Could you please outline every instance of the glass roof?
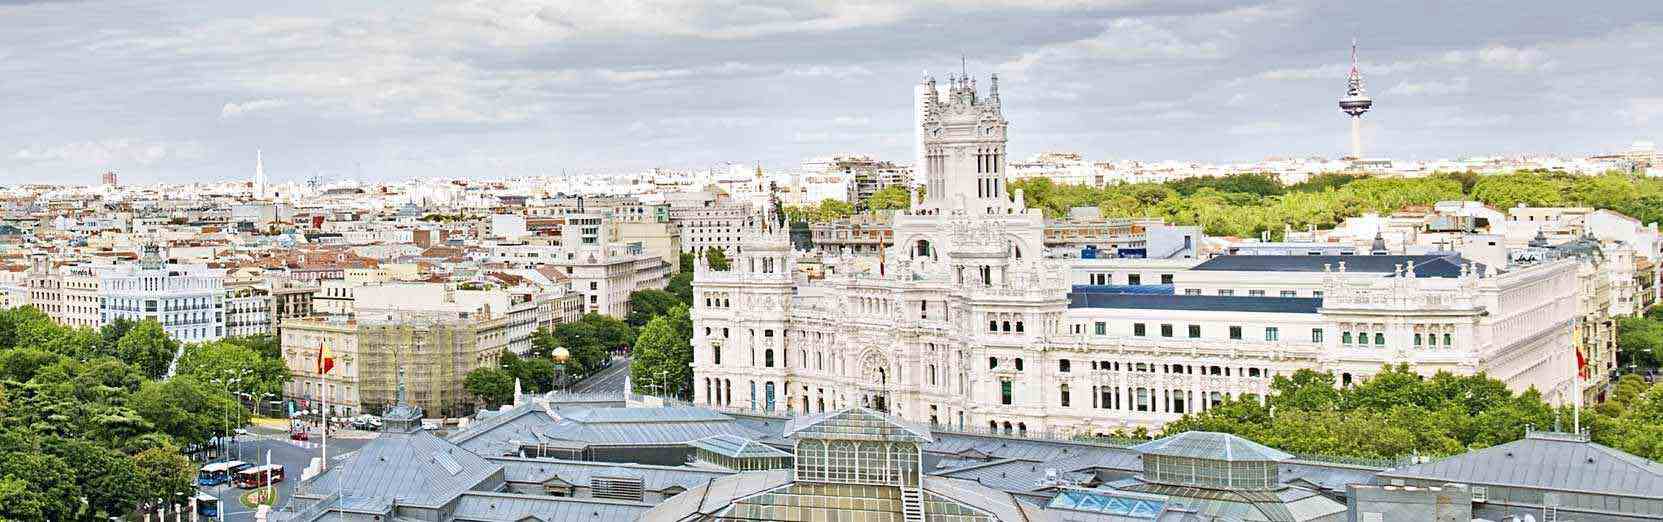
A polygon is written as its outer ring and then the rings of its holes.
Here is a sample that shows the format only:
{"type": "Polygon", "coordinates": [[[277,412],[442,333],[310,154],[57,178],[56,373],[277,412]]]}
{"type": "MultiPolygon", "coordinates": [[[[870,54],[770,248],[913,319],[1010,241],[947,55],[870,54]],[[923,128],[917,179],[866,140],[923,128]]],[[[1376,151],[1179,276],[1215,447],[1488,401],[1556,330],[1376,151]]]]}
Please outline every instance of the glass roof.
{"type": "Polygon", "coordinates": [[[1102,513],[1126,517],[1153,519],[1159,516],[1165,507],[1165,500],[1139,498],[1123,495],[1105,494],[1080,490],[1064,490],[1051,500],[1047,507],[1053,509],[1062,509],[1086,512],[1102,513]]]}

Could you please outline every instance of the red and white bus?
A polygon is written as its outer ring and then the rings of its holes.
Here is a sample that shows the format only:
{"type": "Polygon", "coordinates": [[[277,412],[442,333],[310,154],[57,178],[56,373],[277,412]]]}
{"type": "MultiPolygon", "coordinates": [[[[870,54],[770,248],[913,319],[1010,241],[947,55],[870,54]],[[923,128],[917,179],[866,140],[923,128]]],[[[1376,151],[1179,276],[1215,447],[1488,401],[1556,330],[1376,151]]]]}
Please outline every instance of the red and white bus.
{"type": "Polygon", "coordinates": [[[252,467],[237,472],[233,481],[236,488],[249,489],[261,487],[283,481],[284,477],[284,466],[276,464],[252,467]]]}

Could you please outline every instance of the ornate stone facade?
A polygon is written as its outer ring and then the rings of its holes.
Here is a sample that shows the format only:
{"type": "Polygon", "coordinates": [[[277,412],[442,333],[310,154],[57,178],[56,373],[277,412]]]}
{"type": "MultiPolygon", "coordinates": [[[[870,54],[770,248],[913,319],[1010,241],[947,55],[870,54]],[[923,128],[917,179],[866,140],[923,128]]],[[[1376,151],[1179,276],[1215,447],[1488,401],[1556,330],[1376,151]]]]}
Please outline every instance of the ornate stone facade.
{"type": "Polygon", "coordinates": [[[1140,292],[1094,294],[1071,286],[1068,260],[1046,257],[1042,214],[1025,206],[1021,192],[1004,197],[1004,126],[996,93],[979,100],[970,81],[954,81],[946,101],[933,95],[925,118],[929,197],[893,217],[894,243],[873,256],[822,255],[825,277],[809,280],[796,274],[801,253],[792,251],[786,231],[767,216],[755,217],[729,272],[697,264],[694,280],[694,401],[702,405],[781,412],[816,413],[861,405],[941,427],[1064,434],[1094,434],[1159,426],[1225,399],[1267,393],[1272,377],[1307,368],[1330,372],[1342,386],[1378,372],[1383,365],[1403,363],[1426,374],[1487,372],[1520,392],[1533,386],[1555,401],[1571,391],[1570,321],[1575,315],[1576,270],[1572,261],[1489,275],[1457,258],[1402,259],[1366,256],[1370,262],[1311,269],[1309,256],[1273,256],[1303,266],[1229,270],[1180,270],[1159,296],[1140,292]]]}

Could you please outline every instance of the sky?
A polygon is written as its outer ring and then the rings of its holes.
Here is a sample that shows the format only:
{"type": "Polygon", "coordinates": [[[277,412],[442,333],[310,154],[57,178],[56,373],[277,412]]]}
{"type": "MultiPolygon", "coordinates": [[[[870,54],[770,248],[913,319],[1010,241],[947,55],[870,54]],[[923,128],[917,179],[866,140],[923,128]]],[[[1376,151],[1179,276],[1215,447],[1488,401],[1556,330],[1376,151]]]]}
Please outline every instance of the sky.
{"type": "Polygon", "coordinates": [[[99,173],[114,169],[125,183],[213,181],[251,176],[256,149],[263,150],[267,174],[276,181],[321,177],[390,180],[433,176],[486,178],[573,173],[624,173],[652,167],[701,168],[729,161],[784,169],[816,156],[857,152],[906,163],[912,158],[911,89],[926,71],[942,80],[964,67],[975,77],[999,73],[1012,159],[1046,151],[1076,151],[1093,160],[1250,161],[1269,157],[1342,155],[1348,147],[1348,121],[1338,110],[1353,37],[1375,110],[1364,117],[1367,155],[1412,160],[1520,153],[1584,154],[1625,150],[1632,141],[1663,138],[1663,1],[1321,1],[1063,0],[843,1],[487,0],[364,2],[0,1],[0,182],[96,183],[99,173]]]}

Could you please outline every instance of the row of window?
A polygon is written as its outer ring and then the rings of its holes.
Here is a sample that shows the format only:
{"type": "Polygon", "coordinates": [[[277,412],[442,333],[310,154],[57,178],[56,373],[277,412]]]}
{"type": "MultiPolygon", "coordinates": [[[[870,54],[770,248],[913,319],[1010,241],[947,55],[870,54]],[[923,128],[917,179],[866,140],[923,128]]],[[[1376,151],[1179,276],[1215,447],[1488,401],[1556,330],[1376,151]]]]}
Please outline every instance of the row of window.
{"type": "MultiPolygon", "coordinates": [[[[1132,336],[1139,337],[1150,337],[1148,323],[1132,323],[1132,336]]],[[[1186,324],[1185,337],[1194,339],[1203,338],[1202,325],[1186,324]]],[[[1280,327],[1263,327],[1263,337],[1265,341],[1280,341],[1280,327]]],[[[1158,324],[1159,336],[1167,338],[1177,337],[1174,324],[1167,323],[1158,324]]],[[[1228,339],[1235,340],[1244,340],[1244,330],[1242,326],[1232,325],[1227,328],[1228,339]]],[[[1106,322],[1098,321],[1093,324],[1092,333],[1099,336],[1108,335],[1106,322]]],[[[1310,332],[1309,341],[1314,343],[1323,342],[1323,328],[1312,328],[1310,332]]],[[[1085,330],[1085,325],[1076,323],[1073,327],[1074,334],[1083,335],[1085,330]]]]}
{"type": "MultiPolygon", "coordinates": [[[[1097,285],[1106,285],[1115,284],[1115,279],[1112,273],[1093,273],[1088,275],[1090,284],[1097,285]]],[[[1142,279],[1142,274],[1127,274],[1124,284],[1134,286],[1143,284],[1142,279]]],[[[1174,274],[1159,274],[1159,284],[1166,285],[1174,284],[1174,274]]]]}
{"type": "MultiPolygon", "coordinates": [[[[1246,295],[1252,297],[1263,297],[1267,296],[1267,291],[1260,289],[1251,289],[1246,291],[1246,295]]],[[[1293,298],[1298,297],[1297,291],[1291,290],[1280,290],[1277,297],[1288,298],[1293,298]]],[[[1183,295],[1196,296],[1203,295],[1203,290],[1196,288],[1186,288],[1183,295]]],[[[1233,296],[1237,294],[1234,289],[1219,289],[1215,294],[1219,296],[1233,296]]],[[[1320,290],[1314,290],[1310,297],[1315,298],[1320,298],[1324,297],[1324,292],[1320,290]]]]}

